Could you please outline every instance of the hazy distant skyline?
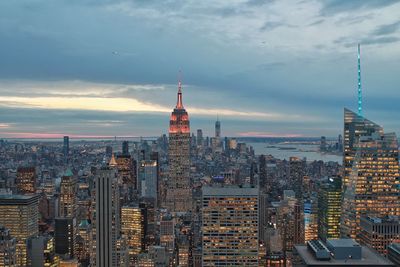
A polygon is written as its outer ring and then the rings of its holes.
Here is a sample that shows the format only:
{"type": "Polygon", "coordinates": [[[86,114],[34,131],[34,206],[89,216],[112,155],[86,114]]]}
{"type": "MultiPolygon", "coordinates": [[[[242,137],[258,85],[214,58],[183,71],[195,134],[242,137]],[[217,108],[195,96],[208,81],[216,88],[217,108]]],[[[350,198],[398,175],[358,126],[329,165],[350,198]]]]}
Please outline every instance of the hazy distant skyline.
{"type": "Polygon", "coordinates": [[[0,2],[0,137],[97,136],[156,136],[167,132],[170,114],[176,102],[178,71],[182,69],[183,101],[191,119],[191,131],[201,128],[208,135],[212,135],[217,114],[222,122],[222,136],[336,136],[342,132],[344,106],[356,111],[357,97],[357,42],[361,43],[362,59],[363,110],[366,117],[383,126],[386,131],[400,132],[398,120],[400,109],[399,73],[400,65],[400,2],[388,0],[287,0],[178,1],[132,0],[65,0],[59,1],[25,0],[17,1],[5,0],[0,2]]]}

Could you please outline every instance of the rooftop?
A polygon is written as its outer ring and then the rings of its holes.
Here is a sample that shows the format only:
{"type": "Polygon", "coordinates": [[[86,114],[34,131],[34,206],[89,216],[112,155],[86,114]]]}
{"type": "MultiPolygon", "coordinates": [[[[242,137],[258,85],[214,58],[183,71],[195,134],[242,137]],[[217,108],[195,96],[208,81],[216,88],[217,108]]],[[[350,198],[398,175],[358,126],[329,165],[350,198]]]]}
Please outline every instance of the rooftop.
{"type": "Polygon", "coordinates": [[[349,247],[360,246],[355,240],[348,238],[345,238],[341,239],[329,239],[327,240],[327,244],[329,244],[334,247],[349,247]]]}
{"type": "Polygon", "coordinates": [[[307,266],[377,266],[375,267],[384,266],[390,266],[394,267],[395,266],[392,262],[385,258],[381,256],[373,250],[367,247],[362,246],[362,255],[361,259],[352,259],[340,260],[332,258],[328,261],[323,261],[316,259],[312,253],[307,247],[306,245],[296,245],[295,247],[298,254],[303,260],[307,266]]]}
{"type": "Polygon", "coordinates": [[[223,185],[225,186],[204,186],[202,190],[203,192],[203,196],[254,196],[258,196],[258,188],[249,187],[243,186],[243,187],[232,185],[227,185],[229,186],[223,185]]]}

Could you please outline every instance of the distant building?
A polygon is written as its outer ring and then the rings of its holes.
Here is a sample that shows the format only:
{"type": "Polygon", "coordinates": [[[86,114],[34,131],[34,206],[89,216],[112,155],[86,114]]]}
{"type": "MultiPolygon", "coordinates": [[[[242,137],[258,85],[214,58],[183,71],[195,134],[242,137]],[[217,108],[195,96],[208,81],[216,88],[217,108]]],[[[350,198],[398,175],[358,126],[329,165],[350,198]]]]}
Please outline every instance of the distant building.
{"type": "Polygon", "coordinates": [[[37,178],[36,171],[35,167],[19,167],[17,170],[16,184],[17,192],[20,194],[32,194],[36,193],[36,182],[37,178]]]}
{"type": "Polygon", "coordinates": [[[27,251],[27,240],[31,237],[38,235],[39,228],[38,225],[39,216],[38,207],[39,195],[0,195],[0,224],[9,229],[11,236],[16,237],[16,252],[17,266],[26,266],[28,258],[27,251]]]}
{"type": "Polygon", "coordinates": [[[203,251],[202,262],[204,267],[211,266],[258,266],[258,248],[259,244],[258,239],[258,188],[245,188],[236,186],[228,187],[210,187],[204,186],[203,191],[202,204],[203,202],[202,215],[203,220],[202,229],[202,245],[203,251]]]}
{"type": "Polygon", "coordinates": [[[68,157],[69,153],[69,136],[64,136],[63,139],[63,153],[65,158],[68,157]]]}
{"type": "Polygon", "coordinates": [[[378,251],[380,253],[384,255],[388,254],[388,247],[391,243],[400,242],[400,218],[396,216],[392,216],[380,218],[376,217],[361,217],[360,224],[361,231],[358,235],[358,240],[359,238],[361,244],[371,247],[378,251]]]}
{"type": "Polygon", "coordinates": [[[197,132],[197,146],[203,146],[204,141],[203,138],[203,134],[202,129],[198,129],[197,132]]]}
{"type": "Polygon", "coordinates": [[[127,141],[123,141],[122,146],[122,155],[126,155],[125,156],[129,155],[129,142],[127,141]]]}
{"type": "Polygon", "coordinates": [[[321,136],[320,145],[320,151],[323,152],[327,150],[327,141],[325,136],[321,136]]]}
{"type": "Polygon", "coordinates": [[[295,193],[296,199],[301,200],[303,196],[303,179],[306,174],[306,161],[297,157],[290,157],[289,162],[289,179],[291,187],[295,193]]]}
{"type": "Polygon", "coordinates": [[[221,123],[218,119],[217,117],[217,121],[215,123],[215,138],[216,138],[220,139],[221,137],[221,123]]]}

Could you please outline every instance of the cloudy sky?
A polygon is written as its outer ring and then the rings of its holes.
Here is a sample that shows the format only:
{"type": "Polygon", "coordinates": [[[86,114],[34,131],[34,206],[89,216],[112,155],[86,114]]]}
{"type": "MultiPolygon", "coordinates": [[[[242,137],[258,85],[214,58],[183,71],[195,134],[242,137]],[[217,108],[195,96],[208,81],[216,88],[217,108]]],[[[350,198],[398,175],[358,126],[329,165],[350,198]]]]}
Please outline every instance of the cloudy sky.
{"type": "Polygon", "coordinates": [[[190,115],[192,132],[201,127],[206,134],[212,134],[217,113],[222,121],[223,136],[336,136],[342,132],[343,107],[356,108],[357,76],[357,42],[362,44],[362,81],[364,93],[364,115],[382,125],[386,131],[400,132],[399,116],[400,108],[400,2],[388,0],[219,0],[20,0],[1,0],[0,5],[0,137],[56,137],[66,134],[73,136],[156,136],[167,132],[170,113],[176,102],[178,72],[182,70],[184,104],[190,115]]]}

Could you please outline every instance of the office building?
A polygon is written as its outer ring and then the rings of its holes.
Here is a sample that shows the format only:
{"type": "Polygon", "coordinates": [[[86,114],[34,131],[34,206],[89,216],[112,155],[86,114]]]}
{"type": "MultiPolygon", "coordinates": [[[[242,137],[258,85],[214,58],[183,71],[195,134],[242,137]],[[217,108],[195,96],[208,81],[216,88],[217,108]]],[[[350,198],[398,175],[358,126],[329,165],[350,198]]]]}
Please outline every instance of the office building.
{"type": "MultiPolygon", "coordinates": [[[[400,216],[400,202],[399,198],[400,188],[398,187],[399,181],[399,158],[397,138],[394,133],[387,134],[383,134],[383,129],[374,123],[370,128],[365,127],[360,129],[360,131],[373,131],[369,136],[365,134],[357,138],[352,144],[352,171],[347,178],[347,183],[344,187],[344,191],[342,207],[341,228],[341,234],[348,237],[355,238],[360,231],[360,219],[361,215],[366,214],[372,217],[382,217],[391,215],[400,216]],[[376,127],[376,131],[371,130],[376,127]]],[[[349,147],[345,144],[345,158],[349,147]]],[[[353,117],[357,117],[359,121],[361,117],[353,113],[353,117]]],[[[346,114],[351,114],[349,110],[346,114]]],[[[347,138],[345,134],[345,143],[347,138]]],[[[367,121],[363,117],[363,121],[367,121]]]]}
{"type": "Polygon", "coordinates": [[[121,235],[123,239],[125,239],[129,257],[130,267],[137,263],[137,258],[140,253],[145,250],[145,225],[146,219],[145,215],[145,210],[137,205],[133,205],[129,206],[125,206],[121,208],[121,235]]]}
{"type": "Polygon", "coordinates": [[[181,83],[179,80],[177,102],[176,106],[173,111],[170,118],[169,137],[169,149],[168,153],[169,163],[169,175],[165,200],[165,207],[172,212],[186,212],[192,209],[192,196],[190,176],[190,123],[188,114],[183,106],[182,97],[182,90],[181,83]]]}
{"type": "Polygon", "coordinates": [[[156,204],[157,202],[158,188],[158,168],[157,161],[155,160],[142,160],[140,163],[138,173],[140,196],[147,199],[152,199],[156,204]]]}
{"type": "Polygon", "coordinates": [[[116,243],[120,233],[120,218],[118,182],[116,169],[109,167],[104,167],[96,171],[95,183],[94,208],[92,224],[94,227],[93,235],[95,251],[91,261],[96,266],[100,267],[117,266],[117,248],[116,243]]]}
{"type": "Polygon", "coordinates": [[[400,242],[400,218],[397,216],[391,216],[380,218],[376,217],[362,216],[360,222],[360,227],[361,231],[358,235],[358,240],[359,238],[361,244],[374,248],[375,250],[384,255],[387,255],[388,251],[388,247],[391,243],[400,242]]]}
{"type": "Polygon", "coordinates": [[[312,192],[303,202],[304,214],[304,240],[305,242],[313,240],[318,239],[318,197],[316,192],[312,192]]]}
{"type": "Polygon", "coordinates": [[[258,188],[250,188],[234,186],[230,187],[211,187],[205,186],[203,189],[202,204],[203,202],[202,216],[203,220],[202,227],[202,258],[203,266],[258,266],[258,220],[258,188]]]}
{"type": "Polygon", "coordinates": [[[54,238],[50,236],[46,235],[47,236],[40,236],[32,237],[28,239],[28,266],[32,266],[57,267],[59,266],[59,257],[56,255],[55,250],[54,238]]]}
{"type": "Polygon", "coordinates": [[[9,230],[3,226],[0,226],[0,267],[12,267],[17,266],[16,251],[16,245],[17,243],[16,238],[12,237],[9,230]]]}
{"type": "Polygon", "coordinates": [[[341,177],[327,177],[321,180],[319,185],[318,198],[318,237],[324,241],[328,239],[336,238],[340,238],[340,228],[341,208],[341,204],[342,186],[341,177]]]}
{"type": "Polygon", "coordinates": [[[174,252],[175,248],[175,223],[174,219],[170,216],[164,216],[160,222],[160,245],[166,248],[167,252],[172,253],[174,252]]]}
{"type": "Polygon", "coordinates": [[[17,174],[15,183],[16,185],[17,192],[20,194],[32,194],[36,193],[36,182],[37,178],[36,171],[35,167],[19,167],[17,170],[17,174]]]}
{"type": "Polygon", "coordinates": [[[90,261],[90,250],[92,238],[92,229],[91,224],[89,224],[88,220],[83,220],[79,223],[78,228],[76,240],[76,247],[75,251],[76,253],[76,257],[80,263],[82,263],[85,267],[90,261]]]}
{"type": "Polygon", "coordinates": [[[355,146],[361,136],[369,136],[373,133],[378,133],[383,136],[383,131],[382,127],[371,121],[355,113],[350,110],[345,108],[344,111],[344,121],[343,158],[343,166],[344,170],[343,181],[343,192],[348,185],[353,166],[354,159],[356,154],[356,150],[357,150],[355,146]]]}
{"type": "Polygon", "coordinates": [[[17,266],[27,266],[27,242],[28,238],[38,235],[39,228],[38,226],[39,214],[38,209],[39,195],[0,195],[0,224],[10,230],[10,235],[16,239],[16,254],[17,266]]]}
{"type": "Polygon", "coordinates": [[[115,162],[117,170],[118,170],[118,179],[121,181],[119,182],[130,188],[137,189],[136,168],[136,162],[129,154],[125,154],[123,155],[119,155],[115,158],[115,162]]]}
{"type": "Polygon", "coordinates": [[[306,161],[297,157],[290,157],[289,162],[289,181],[293,191],[295,192],[295,195],[298,200],[301,200],[303,196],[303,179],[306,174],[306,161]]]}
{"type": "Polygon", "coordinates": [[[59,209],[60,217],[62,217],[75,218],[76,214],[77,204],[77,199],[76,195],[77,189],[77,183],[75,178],[71,170],[69,168],[62,177],[61,179],[60,188],[60,196],[59,203],[60,207],[59,209]]]}
{"type": "Polygon", "coordinates": [[[75,218],[67,217],[59,217],[55,219],[55,226],[54,230],[55,234],[55,250],[57,254],[63,255],[64,258],[69,259],[73,258],[75,255],[76,233],[76,222],[75,218]]]}

